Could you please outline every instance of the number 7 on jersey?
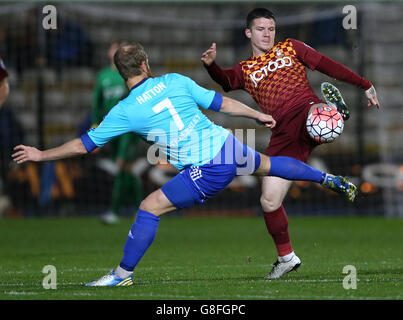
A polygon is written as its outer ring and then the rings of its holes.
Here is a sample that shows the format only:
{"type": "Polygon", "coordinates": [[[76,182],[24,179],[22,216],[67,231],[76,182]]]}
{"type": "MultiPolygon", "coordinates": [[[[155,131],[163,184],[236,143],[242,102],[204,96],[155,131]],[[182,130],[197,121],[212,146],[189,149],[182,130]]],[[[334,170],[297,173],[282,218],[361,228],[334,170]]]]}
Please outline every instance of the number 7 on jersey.
{"type": "Polygon", "coordinates": [[[184,124],[182,120],[173,105],[170,99],[166,98],[157,104],[151,109],[157,114],[164,110],[166,107],[173,118],[173,119],[175,123],[178,128],[178,130],[182,130],[184,128],[184,124]]]}

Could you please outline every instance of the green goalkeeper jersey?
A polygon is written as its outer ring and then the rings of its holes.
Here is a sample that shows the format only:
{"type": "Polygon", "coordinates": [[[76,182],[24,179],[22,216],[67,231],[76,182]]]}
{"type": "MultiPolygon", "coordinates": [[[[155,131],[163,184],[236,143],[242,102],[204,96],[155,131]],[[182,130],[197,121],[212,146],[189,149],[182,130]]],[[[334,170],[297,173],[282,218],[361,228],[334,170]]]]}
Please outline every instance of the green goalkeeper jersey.
{"type": "MultiPolygon", "coordinates": [[[[99,125],[99,124],[110,110],[121,100],[127,96],[128,92],[124,79],[120,75],[118,71],[110,66],[108,66],[101,70],[97,75],[93,96],[92,114],[91,119],[93,128],[99,125]]],[[[132,133],[128,133],[117,138],[111,143],[111,154],[113,159],[123,159],[127,161],[134,160],[137,156],[137,146],[139,139],[137,136],[132,133]]]]}
{"type": "Polygon", "coordinates": [[[114,106],[122,99],[126,97],[128,92],[124,79],[120,75],[117,70],[109,66],[99,72],[97,76],[94,92],[93,98],[92,115],[92,125],[98,125],[102,121],[104,117],[110,110],[114,106]]]}

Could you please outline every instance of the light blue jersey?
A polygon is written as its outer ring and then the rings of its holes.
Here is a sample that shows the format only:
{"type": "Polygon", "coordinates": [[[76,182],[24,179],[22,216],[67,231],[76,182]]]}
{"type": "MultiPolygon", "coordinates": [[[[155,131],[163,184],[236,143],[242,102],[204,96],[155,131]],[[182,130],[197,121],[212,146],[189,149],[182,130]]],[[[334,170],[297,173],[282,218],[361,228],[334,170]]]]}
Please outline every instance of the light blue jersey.
{"type": "Polygon", "coordinates": [[[134,132],[150,143],[154,144],[155,151],[159,150],[160,159],[165,156],[167,160],[180,170],[193,165],[198,166],[209,162],[221,149],[229,133],[226,129],[216,125],[203,114],[198,107],[218,111],[222,103],[222,95],[210,90],[205,89],[197,85],[192,79],[175,73],[171,73],[157,78],[146,78],[132,88],[128,96],[112,108],[98,127],[90,130],[81,137],[88,152],[104,145],[116,136],[129,132],[134,132]]]}

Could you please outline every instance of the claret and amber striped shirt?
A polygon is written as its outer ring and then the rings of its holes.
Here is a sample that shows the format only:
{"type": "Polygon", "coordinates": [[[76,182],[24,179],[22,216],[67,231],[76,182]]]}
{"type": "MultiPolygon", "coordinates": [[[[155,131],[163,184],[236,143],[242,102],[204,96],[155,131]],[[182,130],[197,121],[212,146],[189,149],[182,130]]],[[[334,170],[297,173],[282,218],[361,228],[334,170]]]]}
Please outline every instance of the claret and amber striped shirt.
{"type": "Polygon", "coordinates": [[[319,101],[308,81],[306,67],[312,70],[317,70],[329,76],[358,86],[366,90],[371,86],[370,82],[339,63],[323,55],[299,40],[289,38],[284,41],[279,42],[270,50],[264,54],[257,56],[252,56],[228,69],[222,69],[215,63],[206,67],[211,77],[227,91],[242,89],[249,93],[264,112],[272,115],[276,120],[280,120],[287,112],[295,112],[301,104],[311,99],[319,101]]]}

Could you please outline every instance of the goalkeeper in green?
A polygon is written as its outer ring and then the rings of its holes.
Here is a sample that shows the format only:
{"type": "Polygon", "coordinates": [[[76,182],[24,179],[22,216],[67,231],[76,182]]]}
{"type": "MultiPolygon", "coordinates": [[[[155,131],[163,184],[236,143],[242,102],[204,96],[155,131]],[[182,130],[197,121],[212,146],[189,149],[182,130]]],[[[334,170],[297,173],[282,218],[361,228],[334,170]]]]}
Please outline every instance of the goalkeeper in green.
{"type": "MultiPolygon", "coordinates": [[[[129,198],[133,201],[133,205],[137,208],[143,198],[142,193],[142,186],[140,178],[131,173],[131,166],[138,156],[138,151],[139,137],[132,133],[128,133],[114,139],[111,143],[109,154],[111,158],[115,163],[118,169],[114,181],[111,201],[109,210],[101,216],[101,220],[105,223],[112,224],[119,222],[119,214],[122,207],[129,198]]],[[[112,107],[116,105],[119,101],[127,96],[128,92],[124,79],[120,75],[113,62],[113,56],[121,44],[119,41],[113,41],[108,50],[109,65],[100,71],[97,75],[96,82],[93,94],[93,101],[91,113],[91,119],[92,127],[97,127],[112,107]]]]}

